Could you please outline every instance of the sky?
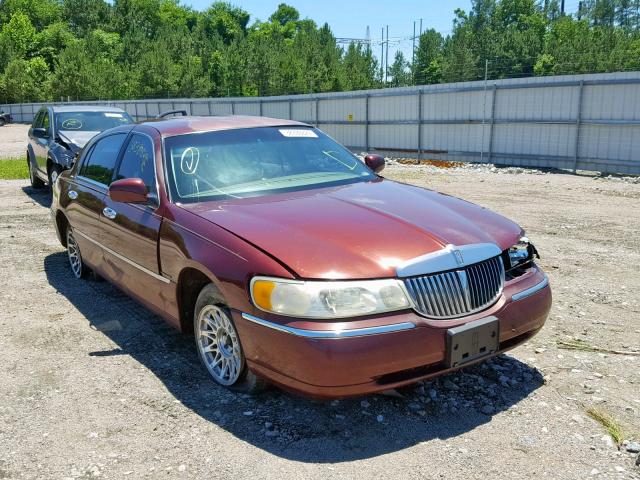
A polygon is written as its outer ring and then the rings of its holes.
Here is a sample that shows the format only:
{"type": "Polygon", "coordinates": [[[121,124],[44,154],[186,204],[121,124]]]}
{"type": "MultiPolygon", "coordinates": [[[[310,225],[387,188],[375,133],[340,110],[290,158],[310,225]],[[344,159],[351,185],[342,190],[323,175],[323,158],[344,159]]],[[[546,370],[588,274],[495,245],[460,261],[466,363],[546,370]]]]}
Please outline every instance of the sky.
{"type": "MultiPolygon", "coordinates": [[[[451,32],[454,9],[459,8],[469,11],[471,4],[470,0],[338,0],[227,0],[231,3],[242,8],[251,14],[250,24],[257,19],[266,20],[277,8],[278,4],[284,2],[294,7],[300,12],[301,18],[310,18],[320,25],[327,22],[337,38],[366,38],[366,27],[369,26],[375,56],[380,57],[381,28],[389,25],[389,63],[391,63],[396,50],[401,49],[406,56],[410,58],[412,49],[413,24],[416,20],[416,30],[422,17],[423,29],[433,28],[445,35],[451,32]]],[[[205,10],[213,0],[181,0],[182,4],[189,5],[198,10],[205,10]]]]}

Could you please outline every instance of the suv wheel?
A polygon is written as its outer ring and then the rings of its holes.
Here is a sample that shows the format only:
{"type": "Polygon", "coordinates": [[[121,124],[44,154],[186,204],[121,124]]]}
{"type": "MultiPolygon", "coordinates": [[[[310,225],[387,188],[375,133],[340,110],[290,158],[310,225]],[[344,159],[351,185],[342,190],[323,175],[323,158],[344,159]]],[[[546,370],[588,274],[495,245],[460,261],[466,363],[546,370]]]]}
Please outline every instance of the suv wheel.
{"type": "Polygon", "coordinates": [[[224,304],[224,300],[214,285],[210,284],[203,288],[197,299],[194,315],[194,335],[199,357],[214,381],[232,390],[245,393],[257,393],[265,389],[267,383],[252,372],[247,368],[243,351],[237,331],[233,323],[229,309],[224,304]]]}
{"type": "Polygon", "coordinates": [[[49,187],[52,189],[59,175],[62,171],[62,169],[59,165],[55,164],[53,164],[49,167],[48,172],[48,179],[49,187]]]}

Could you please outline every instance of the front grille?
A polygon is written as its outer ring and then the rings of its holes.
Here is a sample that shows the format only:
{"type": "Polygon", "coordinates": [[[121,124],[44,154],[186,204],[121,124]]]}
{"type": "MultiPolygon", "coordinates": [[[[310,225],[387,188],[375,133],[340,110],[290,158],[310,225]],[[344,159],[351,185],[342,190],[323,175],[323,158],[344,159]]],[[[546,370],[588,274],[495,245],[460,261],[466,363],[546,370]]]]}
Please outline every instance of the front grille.
{"type": "Polygon", "coordinates": [[[408,278],[404,279],[405,286],[412,299],[415,309],[420,313],[426,316],[439,319],[454,318],[470,314],[486,308],[495,302],[501,293],[504,286],[505,272],[501,257],[499,256],[452,271],[408,278]]]}

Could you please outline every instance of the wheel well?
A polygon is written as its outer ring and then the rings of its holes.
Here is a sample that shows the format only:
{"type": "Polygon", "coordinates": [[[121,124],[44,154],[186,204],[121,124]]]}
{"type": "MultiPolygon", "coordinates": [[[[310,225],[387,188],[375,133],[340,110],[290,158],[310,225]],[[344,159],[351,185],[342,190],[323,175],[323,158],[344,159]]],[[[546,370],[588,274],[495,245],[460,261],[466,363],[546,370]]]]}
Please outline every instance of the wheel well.
{"type": "Polygon", "coordinates": [[[201,290],[207,285],[212,283],[210,278],[197,269],[191,268],[187,268],[181,272],[178,281],[178,304],[180,315],[180,328],[183,333],[193,333],[193,318],[196,301],[201,290]]]}
{"type": "Polygon", "coordinates": [[[60,240],[63,246],[67,248],[66,241],[66,230],[69,224],[68,220],[64,214],[60,211],[58,211],[55,218],[57,227],[58,227],[58,232],[60,232],[60,240]]]}

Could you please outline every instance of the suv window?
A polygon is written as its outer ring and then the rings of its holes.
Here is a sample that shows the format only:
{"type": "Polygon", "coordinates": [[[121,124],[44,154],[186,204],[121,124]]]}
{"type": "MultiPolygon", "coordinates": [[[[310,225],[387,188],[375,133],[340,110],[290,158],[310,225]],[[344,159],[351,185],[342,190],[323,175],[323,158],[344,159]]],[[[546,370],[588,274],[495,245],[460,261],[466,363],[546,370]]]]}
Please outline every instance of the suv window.
{"type": "Polygon", "coordinates": [[[32,126],[33,128],[37,128],[41,126],[42,119],[44,112],[44,110],[41,110],[37,113],[32,126]]]}
{"type": "Polygon", "coordinates": [[[123,156],[116,178],[118,180],[128,178],[141,178],[144,182],[148,192],[152,194],[156,194],[156,184],[154,162],[154,151],[153,144],[150,138],[144,135],[138,134],[133,134],[130,139],[123,156]]]}
{"type": "Polygon", "coordinates": [[[50,124],[49,119],[49,115],[48,111],[45,111],[42,119],[42,123],[41,127],[47,130],[47,132],[49,132],[50,124]]]}
{"type": "Polygon", "coordinates": [[[105,137],[96,142],[84,163],[81,170],[80,175],[105,185],[108,186],[111,182],[118,155],[126,137],[127,133],[120,133],[105,137]]]}

